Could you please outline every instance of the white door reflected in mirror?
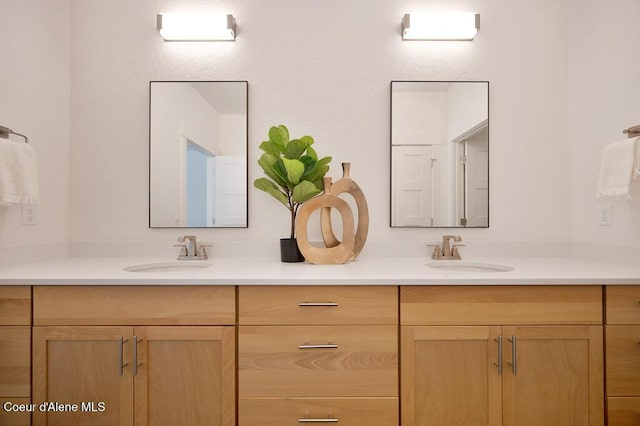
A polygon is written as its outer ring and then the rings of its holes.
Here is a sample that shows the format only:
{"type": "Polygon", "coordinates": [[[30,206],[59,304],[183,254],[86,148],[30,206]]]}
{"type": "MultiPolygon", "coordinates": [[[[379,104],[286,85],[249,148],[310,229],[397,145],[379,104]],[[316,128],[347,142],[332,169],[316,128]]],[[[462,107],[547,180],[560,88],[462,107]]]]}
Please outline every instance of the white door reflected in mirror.
{"type": "Polygon", "coordinates": [[[409,81],[391,81],[391,227],[489,227],[488,176],[489,117],[488,112],[488,81],[440,82],[409,81]]]}

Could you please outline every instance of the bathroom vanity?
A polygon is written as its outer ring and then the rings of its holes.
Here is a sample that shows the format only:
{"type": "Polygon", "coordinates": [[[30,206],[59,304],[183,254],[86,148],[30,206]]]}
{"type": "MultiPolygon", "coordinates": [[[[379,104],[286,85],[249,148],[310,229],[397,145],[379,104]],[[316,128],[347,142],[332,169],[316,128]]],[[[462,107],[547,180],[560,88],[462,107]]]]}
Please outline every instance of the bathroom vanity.
{"type": "MultiPolygon", "coordinates": [[[[640,416],[640,344],[640,280],[633,281],[633,269],[609,269],[608,279],[588,270],[576,274],[576,263],[556,272],[556,284],[527,272],[524,260],[513,260],[514,272],[477,273],[436,270],[425,273],[425,260],[412,269],[395,268],[396,285],[374,271],[353,278],[361,267],[374,269],[373,263],[365,260],[330,268],[311,265],[272,265],[268,262],[233,278],[221,258],[206,271],[128,274],[112,267],[123,259],[93,263],[92,279],[80,265],[74,273],[62,273],[59,262],[42,266],[51,278],[10,277],[14,272],[4,269],[0,283],[1,326],[0,389],[3,404],[36,403],[34,412],[0,412],[3,423],[43,425],[69,424],[71,417],[82,424],[155,425],[171,424],[280,425],[323,422],[356,425],[480,424],[485,425],[605,425],[636,425],[640,416]],[[76,413],[69,404],[45,413],[37,409],[42,401],[79,405],[76,413]]],[[[92,261],[72,260],[88,268],[92,261]]]]}

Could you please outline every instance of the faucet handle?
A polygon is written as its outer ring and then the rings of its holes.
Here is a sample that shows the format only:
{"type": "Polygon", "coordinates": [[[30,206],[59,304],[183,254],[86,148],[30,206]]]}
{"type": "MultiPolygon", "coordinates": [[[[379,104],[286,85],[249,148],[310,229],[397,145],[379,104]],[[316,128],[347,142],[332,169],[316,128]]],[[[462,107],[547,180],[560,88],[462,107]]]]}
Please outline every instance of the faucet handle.
{"type": "Polygon", "coordinates": [[[184,244],[175,244],[172,246],[177,247],[181,247],[180,254],[180,256],[186,256],[187,254],[187,246],[184,244]]]}
{"type": "Polygon", "coordinates": [[[204,245],[200,245],[197,255],[200,259],[207,260],[208,258],[207,252],[206,251],[206,247],[212,247],[212,245],[210,244],[202,244],[204,245]]]}
{"type": "Polygon", "coordinates": [[[461,256],[458,247],[465,246],[462,244],[454,244],[451,251],[451,255],[453,259],[457,260],[461,260],[461,256]]]}
{"type": "Polygon", "coordinates": [[[444,255],[443,251],[442,250],[439,245],[436,245],[434,249],[434,251],[432,257],[435,260],[437,260],[443,257],[444,255]]]}

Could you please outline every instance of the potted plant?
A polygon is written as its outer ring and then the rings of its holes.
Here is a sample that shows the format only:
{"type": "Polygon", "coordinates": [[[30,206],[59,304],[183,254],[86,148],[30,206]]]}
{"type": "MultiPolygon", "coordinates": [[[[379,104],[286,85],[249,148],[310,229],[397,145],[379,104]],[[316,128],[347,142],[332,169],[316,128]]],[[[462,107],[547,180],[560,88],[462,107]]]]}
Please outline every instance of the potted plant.
{"type": "Polygon", "coordinates": [[[319,159],[317,154],[311,146],[315,140],[310,136],[304,136],[298,139],[289,140],[289,133],[287,127],[283,125],[271,127],[268,134],[270,140],[261,142],[259,148],[264,152],[258,162],[267,177],[257,178],[253,186],[271,195],[279,201],[289,210],[291,219],[290,238],[284,238],[280,240],[281,252],[281,261],[286,262],[298,262],[305,261],[297,246],[295,226],[296,220],[296,215],[301,204],[322,192],[322,179],[329,169],[330,156],[319,159]]]}

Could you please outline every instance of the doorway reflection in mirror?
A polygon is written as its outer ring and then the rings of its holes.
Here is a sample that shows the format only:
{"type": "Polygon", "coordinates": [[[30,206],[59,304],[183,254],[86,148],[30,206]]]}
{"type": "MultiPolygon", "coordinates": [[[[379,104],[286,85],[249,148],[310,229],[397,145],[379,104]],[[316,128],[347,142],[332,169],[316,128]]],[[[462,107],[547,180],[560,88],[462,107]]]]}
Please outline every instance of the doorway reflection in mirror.
{"type": "Polygon", "coordinates": [[[186,82],[173,81],[150,81],[150,227],[247,227],[247,81],[186,82]]]}
{"type": "Polygon", "coordinates": [[[489,145],[488,82],[449,82],[391,81],[391,227],[489,227],[488,151],[489,145]]]}

